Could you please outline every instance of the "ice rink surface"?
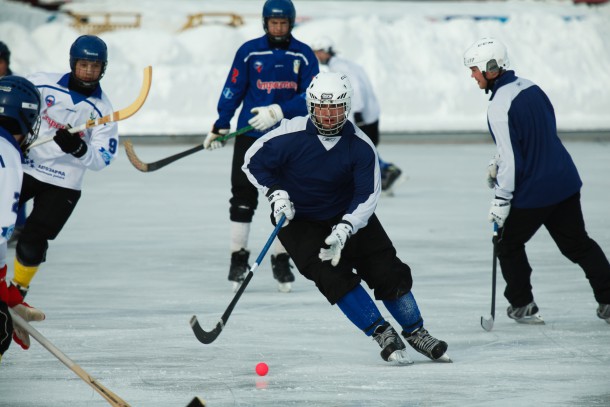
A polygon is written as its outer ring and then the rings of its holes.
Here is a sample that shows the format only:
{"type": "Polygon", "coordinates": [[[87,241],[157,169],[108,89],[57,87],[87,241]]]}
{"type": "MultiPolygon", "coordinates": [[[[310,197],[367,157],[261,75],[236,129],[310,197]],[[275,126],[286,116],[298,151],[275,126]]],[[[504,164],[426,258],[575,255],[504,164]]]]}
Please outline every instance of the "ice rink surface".
{"type": "MultiPolygon", "coordinates": [[[[434,363],[411,350],[414,366],[390,367],[380,358],[378,345],[353,327],[337,308],[330,306],[311,282],[298,275],[291,294],[278,293],[267,254],[220,336],[210,346],[197,342],[187,321],[196,313],[204,329],[212,329],[234,296],[227,278],[229,262],[229,173],[232,148],[200,152],[153,173],[140,173],[131,166],[123,152],[111,167],[99,173],[88,172],[78,208],[56,241],[51,242],[46,261],[34,280],[27,301],[45,311],[48,319],[34,325],[54,344],[104,385],[135,407],[184,407],[196,394],[213,406],[609,406],[610,326],[595,316],[596,303],[582,271],[560,254],[545,229],[540,231],[528,245],[535,297],[547,325],[523,326],[505,317],[507,303],[502,294],[505,285],[499,274],[496,324],[490,333],[480,328],[480,317],[490,312],[492,245],[487,213],[492,194],[485,186],[485,169],[494,149],[491,143],[463,144],[390,143],[382,141],[380,155],[400,166],[410,179],[398,187],[394,197],[382,197],[376,211],[402,258],[413,268],[414,292],[430,333],[448,342],[453,364],[434,363]],[[259,378],[253,369],[260,360],[269,364],[269,375],[259,378]]],[[[104,406],[108,403],[41,346],[35,342],[27,353],[14,344],[4,356],[0,370],[0,407],[104,406]]],[[[610,255],[610,142],[566,142],[583,178],[582,205],[589,233],[610,255]]],[[[261,199],[252,229],[250,247],[252,263],[271,232],[268,204],[261,199]]],[[[135,150],[148,163],[186,149],[191,145],[141,145],[135,139],[135,150]]],[[[379,304],[383,316],[390,314],[379,304]]]]}

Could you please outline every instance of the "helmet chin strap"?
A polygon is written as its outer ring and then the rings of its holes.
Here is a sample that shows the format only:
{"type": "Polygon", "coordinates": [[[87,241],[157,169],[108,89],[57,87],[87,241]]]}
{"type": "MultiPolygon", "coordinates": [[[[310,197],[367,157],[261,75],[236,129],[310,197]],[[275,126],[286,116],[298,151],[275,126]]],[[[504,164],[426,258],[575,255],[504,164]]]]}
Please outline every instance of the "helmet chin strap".
{"type": "Polygon", "coordinates": [[[290,33],[287,34],[283,36],[274,36],[269,33],[267,33],[267,37],[269,42],[271,46],[278,47],[287,47],[290,41],[290,33]]]}

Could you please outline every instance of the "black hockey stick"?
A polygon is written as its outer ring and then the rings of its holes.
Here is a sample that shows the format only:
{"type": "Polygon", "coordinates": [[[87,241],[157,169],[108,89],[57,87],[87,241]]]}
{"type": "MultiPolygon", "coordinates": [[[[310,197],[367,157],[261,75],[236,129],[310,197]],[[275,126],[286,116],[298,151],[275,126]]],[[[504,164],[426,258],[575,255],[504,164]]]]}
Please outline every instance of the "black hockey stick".
{"type": "MultiPolygon", "coordinates": [[[[129,160],[136,169],[143,172],[151,172],[162,168],[169,164],[182,158],[188,156],[204,149],[203,143],[194,147],[179,153],[151,163],[145,163],[138,158],[134,150],[131,140],[127,139],[124,143],[125,150],[129,160]]],[[[248,125],[247,126],[227,135],[216,139],[219,141],[224,141],[250,131],[254,128],[248,125]]]]}
{"type": "Polygon", "coordinates": [[[493,252],[492,275],[492,285],[491,308],[491,314],[490,318],[485,318],[481,315],[481,327],[487,331],[491,331],[493,327],[495,316],[495,308],[496,286],[497,264],[497,251],[498,229],[498,225],[494,221],[494,229],[492,241],[493,243],[493,252]]]}
{"type": "Polygon", "coordinates": [[[210,344],[219,336],[227,322],[236,304],[248,285],[253,276],[254,272],[263,259],[286,219],[284,214],[277,224],[255,262],[250,268],[245,279],[237,291],[232,300],[214,329],[208,332],[202,329],[195,315],[190,319],[190,324],[197,339],[204,344],[210,344]]]}

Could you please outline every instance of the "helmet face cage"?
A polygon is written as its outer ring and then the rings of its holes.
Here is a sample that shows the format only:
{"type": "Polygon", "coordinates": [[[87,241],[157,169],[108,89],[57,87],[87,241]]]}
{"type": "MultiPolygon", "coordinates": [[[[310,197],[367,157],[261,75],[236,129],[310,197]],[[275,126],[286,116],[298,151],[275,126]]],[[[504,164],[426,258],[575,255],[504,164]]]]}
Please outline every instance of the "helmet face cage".
{"type": "Polygon", "coordinates": [[[482,38],[473,44],[464,54],[464,65],[467,67],[476,67],[482,72],[496,72],[502,69],[507,69],[510,65],[509,59],[507,53],[506,47],[498,40],[491,38],[482,38]]]}
{"type": "MultiPolygon", "coordinates": [[[[264,31],[268,34],[268,19],[273,18],[288,18],[290,28],[288,34],[288,36],[294,27],[296,16],[296,10],[291,0],[267,0],[263,7],[262,19],[264,31]]],[[[281,41],[287,39],[287,35],[286,38],[276,38],[276,41],[281,41]]]]}
{"type": "Polygon", "coordinates": [[[70,67],[73,74],[75,77],[76,64],[78,60],[98,61],[102,63],[102,68],[99,76],[97,80],[92,82],[83,82],[84,86],[95,86],[102,78],[104,76],[108,61],[107,56],[107,47],[104,41],[99,38],[99,37],[91,35],[82,35],[75,40],[70,49],[70,67]]]}
{"type": "Polygon", "coordinates": [[[0,116],[10,118],[14,120],[18,123],[21,134],[25,136],[25,140],[21,143],[23,147],[30,144],[37,138],[40,125],[40,114],[41,104],[40,100],[41,96],[37,89],[31,82],[24,78],[12,75],[0,78],[0,116]]]}
{"type": "Polygon", "coordinates": [[[323,72],[315,76],[307,90],[306,95],[306,101],[309,115],[311,120],[318,130],[319,134],[325,136],[335,136],[340,132],[348,118],[349,113],[351,109],[351,99],[353,92],[352,87],[346,75],[338,72],[323,72]]]}

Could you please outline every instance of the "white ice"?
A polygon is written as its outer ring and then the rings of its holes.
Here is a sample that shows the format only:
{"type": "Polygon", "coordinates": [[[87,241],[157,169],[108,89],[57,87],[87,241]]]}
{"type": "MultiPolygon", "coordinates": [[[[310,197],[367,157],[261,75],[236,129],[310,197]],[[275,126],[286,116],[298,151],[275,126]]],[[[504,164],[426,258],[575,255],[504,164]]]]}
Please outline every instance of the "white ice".
{"type": "MultiPolygon", "coordinates": [[[[277,293],[267,254],[217,341],[205,346],[195,339],[188,322],[195,313],[206,331],[214,327],[233,296],[227,277],[229,260],[228,233],[229,164],[232,148],[201,152],[153,173],[140,173],[132,167],[123,153],[112,167],[100,173],[89,173],[76,211],[56,241],[51,242],[47,261],[34,279],[28,301],[47,312],[47,320],[35,325],[46,337],[94,377],[132,405],[146,407],[184,407],[195,394],[207,400],[209,406],[609,406],[610,326],[595,316],[596,303],[582,271],[560,254],[545,229],[540,231],[528,246],[535,296],[547,325],[521,326],[505,316],[504,282],[498,274],[497,320],[491,333],[483,330],[478,321],[490,312],[492,251],[491,226],[485,218],[491,196],[484,179],[485,166],[494,149],[490,143],[462,144],[413,144],[382,141],[380,153],[404,169],[410,178],[391,197],[382,198],[377,211],[402,259],[412,267],[415,282],[413,290],[430,333],[448,342],[453,364],[437,364],[410,350],[414,366],[390,367],[380,358],[378,345],[351,325],[338,309],[329,305],[310,282],[298,274],[292,294],[277,293]],[[262,360],[271,367],[267,377],[257,377],[253,368],[262,360]]],[[[5,407],[104,406],[108,403],[42,347],[35,342],[27,353],[13,344],[0,366],[0,405],[5,407]]],[[[610,146],[607,142],[567,142],[583,179],[582,203],[589,234],[610,254],[609,182],[610,146]]],[[[268,204],[262,198],[252,228],[250,247],[253,262],[271,232],[268,204]]],[[[146,163],[191,147],[186,145],[135,145],[136,151],[146,163]]],[[[390,317],[381,303],[382,315],[390,317]]]]}

